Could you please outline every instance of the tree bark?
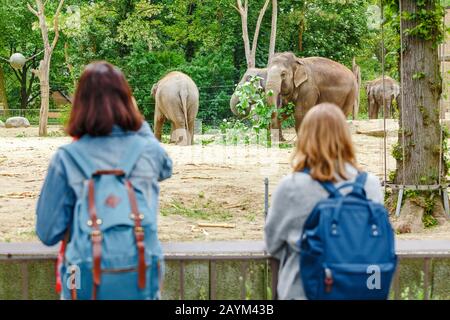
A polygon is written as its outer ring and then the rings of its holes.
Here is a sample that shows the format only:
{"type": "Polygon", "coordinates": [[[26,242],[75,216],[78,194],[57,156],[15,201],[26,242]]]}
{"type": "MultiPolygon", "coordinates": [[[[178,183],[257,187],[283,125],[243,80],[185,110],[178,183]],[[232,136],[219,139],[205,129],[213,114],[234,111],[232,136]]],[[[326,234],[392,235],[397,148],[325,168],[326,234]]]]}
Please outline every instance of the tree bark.
{"type": "Polygon", "coordinates": [[[20,72],[19,72],[21,77],[20,81],[21,85],[20,92],[21,100],[20,98],[21,107],[19,108],[23,109],[26,109],[27,107],[28,102],[27,85],[27,79],[28,67],[29,66],[25,65],[24,66],[20,72]]]}
{"type": "MultiPolygon", "coordinates": [[[[418,22],[411,19],[403,18],[401,22],[403,31],[403,49],[400,72],[402,80],[401,95],[399,101],[400,116],[398,141],[400,147],[395,154],[397,161],[397,170],[394,181],[396,184],[415,185],[434,185],[439,183],[441,178],[445,178],[440,135],[440,123],[439,100],[442,89],[442,81],[440,75],[438,56],[438,46],[431,40],[427,40],[404,32],[415,27],[418,22]]],[[[424,227],[423,220],[425,214],[432,214],[443,205],[437,191],[417,191],[411,195],[405,194],[404,204],[399,218],[394,218],[394,228],[401,233],[415,232],[424,227]]],[[[419,10],[416,0],[400,0],[402,11],[406,13],[413,13],[419,10]]],[[[434,10],[438,0],[428,0],[426,4],[426,10],[434,10]]],[[[394,192],[393,197],[397,196],[394,192]]]]}
{"type": "MultiPolygon", "coordinates": [[[[438,57],[438,48],[434,43],[415,36],[403,34],[403,61],[402,66],[403,88],[403,108],[400,113],[400,119],[399,144],[403,148],[402,155],[397,161],[397,169],[396,182],[408,184],[436,184],[439,179],[440,158],[441,147],[440,142],[439,100],[442,88],[438,57]],[[402,130],[404,134],[404,145],[402,137],[402,130]]],[[[412,13],[418,10],[415,0],[401,0],[403,11],[412,13]]],[[[403,31],[414,27],[418,22],[402,19],[403,31]]],[[[427,10],[434,10],[436,0],[428,0],[427,10]]]]}
{"type": "Polygon", "coordinates": [[[0,102],[3,106],[3,108],[5,111],[5,112],[9,109],[7,95],[5,81],[3,70],[1,66],[0,67],[0,102]]]}
{"type": "Polygon", "coordinates": [[[275,51],[276,42],[277,28],[277,21],[278,5],[277,0],[272,0],[272,15],[271,30],[270,41],[268,59],[268,63],[273,55],[274,55],[275,51]]]}

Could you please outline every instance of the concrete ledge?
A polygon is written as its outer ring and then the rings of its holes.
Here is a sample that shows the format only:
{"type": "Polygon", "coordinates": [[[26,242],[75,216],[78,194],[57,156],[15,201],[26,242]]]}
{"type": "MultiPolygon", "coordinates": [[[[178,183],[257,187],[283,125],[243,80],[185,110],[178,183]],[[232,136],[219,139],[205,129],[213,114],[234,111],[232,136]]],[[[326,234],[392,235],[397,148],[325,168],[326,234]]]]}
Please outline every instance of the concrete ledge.
{"type": "MultiPolygon", "coordinates": [[[[200,259],[204,257],[210,259],[241,259],[245,258],[260,259],[266,259],[271,256],[265,251],[265,245],[263,241],[214,241],[210,242],[174,242],[162,243],[162,248],[166,259],[170,260],[191,259],[200,259]]],[[[0,243],[0,260],[29,260],[56,259],[59,246],[48,247],[40,243],[32,242],[25,242],[23,243],[0,243]]],[[[396,240],[396,252],[401,257],[435,257],[450,258],[450,240],[396,240]]]]}

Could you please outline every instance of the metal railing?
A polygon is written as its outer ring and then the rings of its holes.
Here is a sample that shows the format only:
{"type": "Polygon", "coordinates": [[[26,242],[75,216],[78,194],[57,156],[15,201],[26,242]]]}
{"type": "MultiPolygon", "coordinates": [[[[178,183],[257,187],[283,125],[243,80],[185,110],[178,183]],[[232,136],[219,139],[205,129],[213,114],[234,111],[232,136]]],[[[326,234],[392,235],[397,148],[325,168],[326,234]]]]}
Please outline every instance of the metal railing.
{"type": "MultiPolygon", "coordinates": [[[[207,265],[207,271],[203,270],[208,283],[208,293],[205,299],[223,299],[223,294],[218,291],[218,284],[224,285],[218,282],[225,276],[219,273],[218,268],[222,268],[224,263],[232,264],[236,267],[232,270],[234,278],[240,278],[239,284],[231,283],[226,284],[234,287],[235,292],[240,291],[236,299],[246,299],[250,266],[256,264],[264,268],[258,274],[260,286],[269,289],[256,297],[260,299],[275,299],[278,280],[278,261],[272,258],[265,250],[265,244],[261,241],[218,241],[210,242],[162,243],[165,260],[170,269],[166,274],[176,274],[177,281],[175,290],[178,294],[175,298],[182,299],[190,298],[186,295],[187,267],[191,264],[207,265]]],[[[421,270],[414,270],[423,274],[422,290],[424,301],[432,298],[430,290],[434,278],[432,265],[433,261],[440,261],[444,258],[450,269],[450,240],[397,240],[396,249],[399,259],[399,268],[409,260],[413,259],[417,263],[421,264],[421,270]]],[[[0,243],[0,262],[16,262],[24,264],[28,261],[56,260],[58,247],[46,247],[37,243],[0,243]]],[[[391,299],[402,299],[401,284],[401,272],[397,269],[391,288],[391,299]]],[[[445,298],[450,299],[450,288],[445,298]]],[[[446,278],[445,282],[450,285],[450,281],[446,278]]],[[[402,286],[406,287],[404,281],[402,286]]]]}

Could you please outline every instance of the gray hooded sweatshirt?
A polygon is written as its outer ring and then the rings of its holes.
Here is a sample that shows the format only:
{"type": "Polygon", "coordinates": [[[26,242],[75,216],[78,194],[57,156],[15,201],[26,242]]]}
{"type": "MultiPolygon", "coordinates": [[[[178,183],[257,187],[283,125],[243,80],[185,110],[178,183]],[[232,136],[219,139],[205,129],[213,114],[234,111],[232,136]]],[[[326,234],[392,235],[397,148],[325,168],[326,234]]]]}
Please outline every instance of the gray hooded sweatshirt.
{"type": "MultiPolygon", "coordinates": [[[[297,246],[297,242],[300,238],[304,224],[308,216],[319,201],[328,197],[329,195],[325,189],[316,181],[311,178],[310,175],[300,172],[295,172],[284,177],[279,184],[273,196],[272,202],[266,222],[265,229],[265,240],[268,252],[275,258],[279,260],[280,264],[278,276],[278,288],[277,286],[278,299],[306,299],[300,277],[299,268],[299,250],[297,246]]],[[[379,178],[369,173],[365,185],[365,190],[368,198],[379,203],[383,203],[383,195],[379,178]]],[[[354,181],[358,172],[353,166],[346,164],[346,170],[349,180],[345,181],[337,177],[336,188],[346,182],[354,181]]],[[[352,188],[344,188],[339,191],[343,194],[348,193],[352,188]]]]}

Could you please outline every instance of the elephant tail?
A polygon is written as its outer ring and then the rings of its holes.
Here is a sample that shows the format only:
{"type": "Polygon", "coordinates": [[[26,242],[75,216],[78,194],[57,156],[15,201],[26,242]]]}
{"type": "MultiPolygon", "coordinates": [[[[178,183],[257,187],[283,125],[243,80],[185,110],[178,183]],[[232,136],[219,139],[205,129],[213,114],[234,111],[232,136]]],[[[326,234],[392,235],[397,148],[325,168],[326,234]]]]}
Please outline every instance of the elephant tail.
{"type": "Polygon", "coordinates": [[[361,77],[361,73],[359,65],[356,64],[355,58],[353,58],[352,65],[352,70],[354,75],[356,79],[355,88],[356,86],[356,92],[353,110],[353,119],[355,120],[359,112],[360,100],[360,95],[361,77]]]}
{"type": "Polygon", "coordinates": [[[179,94],[181,103],[182,111],[184,116],[186,132],[187,143],[189,146],[191,139],[190,134],[190,130],[189,126],[187,109],[188,97],[188,91],[186,88],[182,88],[179,94]]]}

